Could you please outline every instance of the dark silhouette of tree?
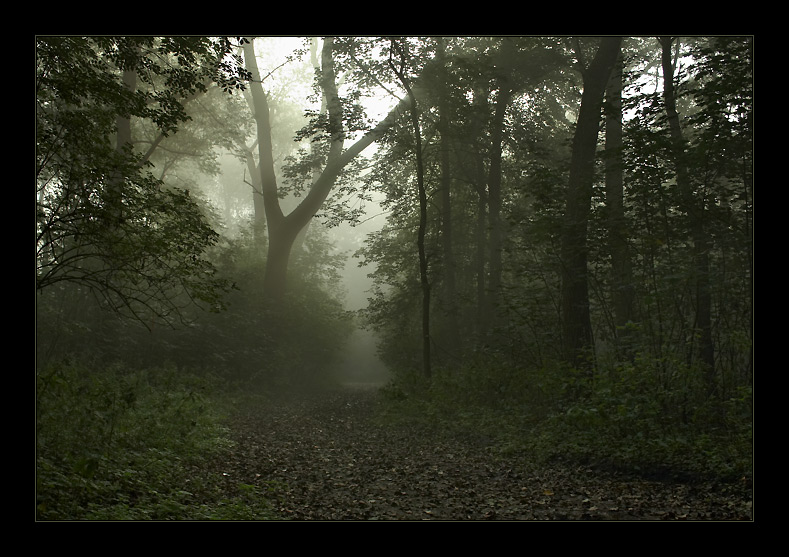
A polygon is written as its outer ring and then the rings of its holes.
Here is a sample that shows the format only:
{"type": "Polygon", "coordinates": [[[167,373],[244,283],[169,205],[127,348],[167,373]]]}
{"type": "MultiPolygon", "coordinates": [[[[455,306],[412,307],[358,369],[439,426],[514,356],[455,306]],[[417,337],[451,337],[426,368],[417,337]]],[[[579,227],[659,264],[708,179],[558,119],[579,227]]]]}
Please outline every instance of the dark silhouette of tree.
{"type": "Polygon", "coordinates": [[[587,66],[580,43],[576,44],[579,68],[583,78],[583,92],[573,141],[562,240],[562,311],[565,359],[571,364],[583,369],[590,369],[593,346],[593,339],[589,304],[587,231],[594,176],[594,168],[604,93],[619,52],[621,43],[621,37],[606,37],[600,40],[595,56],[587,66]]]}
{"type": "Polygon", "coordinates": [[[634,290],[632,268],[630,259],[628,223],[625,215],[624,197],[623,128],[622,95],[623,83],[623,62],[621,52],[610,78],[606,91],[604,111],[605,115],[605,188],[608,225],[608,240],[611,259],[611,292],[615,334],[620,341],[628,334],[628,324],[634,320],[634,290]]]}
{"type": "Polygon", "coordinates": [[[419,262],[420,285],[422,292],[422,356],[423,372],[427,378],[432,375],[430,321],[431,285],[428,276],[428,266],[425,243],[427,224],[427,197],[424,173],[424,164],[422,158],[422,137],[419,109],[415,95],[409,82],[410,78],[406,74],[409,61],[409,54],[407,44],[392,39],[391,46],[389,64],[405,89],[411,102],[410,111],[410,118],[413,129],[417,179],[417,190],[419,202],[419,221],[417,239],[419,262]],[[394,60],[395,54],[399,58],[397,66],[394,60]]]}

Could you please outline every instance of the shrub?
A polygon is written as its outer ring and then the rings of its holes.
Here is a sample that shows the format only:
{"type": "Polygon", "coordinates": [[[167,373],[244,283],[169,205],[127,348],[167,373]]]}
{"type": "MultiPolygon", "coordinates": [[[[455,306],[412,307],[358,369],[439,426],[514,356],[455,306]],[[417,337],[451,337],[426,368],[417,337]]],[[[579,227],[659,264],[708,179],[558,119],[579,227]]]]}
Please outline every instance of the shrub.
{"type": "Polygon", "coordinates": [[[673,360],[638,358],[632,362],[608,364],[599,368],[591,378],[560,364],[534,369],[521,368],[488,355],[475,361],[469,361],[451,373],[438,371],[430,382],[417,373],[400,373],[386,391],[399,419],[419,419],[449,430],[461,429],[497,439],[500,450],[522,452],[537,460],[564,459],[662,477],[714,477],[720,479],[738,479],[752,474],[752,391],[743,387],[725,401],[708,395],[702,371],[673,360]]]}
{"type": "Polygon", "coordinates": [[[95,368],[82,364],[63,362],[37,371],[36,514],[41,520],[108,519],[169,519],[188,518],[195,513],[211,514],[199,505],[223,496],[200,477],[196,465],[217,457],[232,445],[222,423],[223,405],[214,395],[211,378],[181,374],[172,367],[134,371],[122,368],[95,368]]]}

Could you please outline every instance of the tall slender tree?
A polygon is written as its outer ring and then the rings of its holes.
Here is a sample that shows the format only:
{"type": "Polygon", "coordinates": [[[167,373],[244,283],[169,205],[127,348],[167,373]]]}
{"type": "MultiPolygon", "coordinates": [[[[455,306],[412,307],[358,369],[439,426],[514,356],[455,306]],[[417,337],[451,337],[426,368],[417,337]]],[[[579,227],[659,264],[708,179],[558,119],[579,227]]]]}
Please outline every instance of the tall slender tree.
{"type": "Polygon", "coordinates": [[[436,41],[436,56],[442,71],[440,82],[438,86],[438,105],[439,117],[438,128],[440,137],[441,243],[443,266],[443,304],[446,310],[447,326],[447,337],[444,344],[448,346],[456,346],[459,341],[458,310],[456,276],[457,271],[454,250],[454,244],[452,178],[452,142],[450,130],[450,93],[448,83],[446,67],[447,61],[444,37],[438,37],[436,41]]]}
{"type": "Polygon", "coordinates": [[[418,103],[410,83],[410,78],[406,75],[409,59],[407,43],[392,39],[391,46],[389,64],[392,70],[397,76],[411,101],[410,112],[410,117],[414,138],[414,148],[416,164],[416,175],[417,191],[419,202],[419,221],[417,243],[419,261],[420,283],[422,294],[422,356],[423,372],[426,377],[432,376],[430,320],[431,286],[428,275],[428,266],[425,241],[427,228],[427,197],[424,173],[424,165],[422,153],[422,135],[418,103]],[[399,66],[395,64],[394,57],[396,53],[399,59],[399,66]]]}
{"type": "Polygon", "coordinates": [[[562,268],[562,308],[564,353],[566,361],[579,368],[591,370],[589,358],[593,347],[593,340],[589,302],[587,229],[591,204],[594,176],[594,169],[601,115],[601,109],[606,87],[620,51],[621,37],[605,37],[600,40],[595,56],[587,66],[584,62],[584,54],[579,41],[576,45],[579,67],[583,80],[583,92],[573,142],[561,245],[562,268]]]}
{"type": "MultiPolygon", "coordinates": [[[[485,299],[485,309],[483,313],[485,329],[491,323],[495,315],[500,294],[502,271],[502,247],[503,237],[502,204],[502,157],[504,138],[505,115],[514,92],[511,75],[505,70],[497,79],[497,92],[493,117],[490,128],[490,156],[487,183],[488,188],[489,248],[489,274],[488,289],[485,299]]],[[[510,51],[514,48],[509,40],[505,40],[504,45],[505,55],[512,56],[510,51]]]]}
{"type": "Polygon", "coordinates": [[[628,333],[627,323],[633,320],[633,309],[634,289],[628,239],[628,228],[624,208],[624,173],[622,156],[623,140],[623,117],[622,108],[623,66],[621,52],[606,89],[605,118],[605,188],[608,216],[608,244],[611,261],[611,289],[615,334],[620,341],[628,333]]]}
{"type": "Polygon", "coordinates": [[[706,370],[710,389],[714,388],[715,357],[712,331],[709,252],[711,248],[711,241],[705,229],[706,212],[704,199],[695,192],[692,175],[688,166],[685,140],[679,113],[677,109],[677,95],[674,83],[675,75],[675,63],[672,53],[672,46],[675,41],[674,37],[663,36],[659,38],[661,49],[661,59],[663,74],[663,96],[671,141],[671,152],[675,169],[677,185],[688,217],[693,245],[693,254],[696,291],[696,310],[694,327],[700,332],[700,347],[699,351],[702,364],[706,370]]]}

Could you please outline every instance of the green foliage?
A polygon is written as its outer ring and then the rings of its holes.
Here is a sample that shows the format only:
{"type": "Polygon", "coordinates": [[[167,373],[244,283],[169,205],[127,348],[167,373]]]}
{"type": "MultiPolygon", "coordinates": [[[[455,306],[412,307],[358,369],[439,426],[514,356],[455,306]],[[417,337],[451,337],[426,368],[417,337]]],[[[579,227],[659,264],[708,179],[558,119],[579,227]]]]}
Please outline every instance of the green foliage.
{"type": "Polygon", "coordinates": [[[221,457],[233,447],[222,419],[229,407],[213,394],[217,388],[211,378],[184,375],[169,367],[136,371],[118,367],[105,368],[62,362],[42,369],[37,373],[36,514],[40,520],[149,520],[265,517],[269,505],[262,494],[239,489],[238,499],[227,500],[218,472],[205,467],[205,463],[221,457]]]}
{"type": "Polygon", "coordinates": [[[169,323],[178,318],[184,303],[198,302],[214,310],[228,286],[208,261],[205,253],[217,242],[218,236],[210,227],[199,204],[183,189],[167,188],[146,169],[149,158],[130,149],[131,138],[121,139],[119,121],[152,123],[158,134],[169,135],[189,119],[184,106],[190,96],[203,91],[212,81],[234,89],[242,84],[237,67],[228,55],[231,45],[227,39],[123,37],[38,37],[36,45],[36,173],[37,189],[36,286],[39,291],[67,281],[91,289],[108,308],[127,313],[144,322],[154,317],[169,323]],[[133,70],[141,86],[130,87],[121,76],[125,70],[133,70]]]}
{"type": "MultiPolygon", "coordinates": [[[[436,373],[431,382],[419,377],[419,316],[416,245],[417,207],[413,196],[414,170],[406,154],[411,147],[400,120],[382,142],[365,187],[386,194],[387,223],[359,252],[374,265],[375,296],[364,315],[379,335],[381,358],[399,373],[387,392],[408,417],[442,427],[494,432],[507,449],[535,451],[546,458],[562,456],[651,473],[732,476],[751,474],[752,295],[753,178],[752,173],[752,41],[749,37],[699,38],[680,41],[677,85],[690,187],[680,190],[662,93],[651,85],[647,68],[661,60],[655,39],[627,39],[623,50],[625,69],[623,172],[623,227],[613,229],[602,156],[596,163],[586,246],[589,300],[595,347],[589,350],[590,375],[562,365],[561,293],[563,197],[571,151],[572,123],[580,94],[578,76],[570,70],[561,41],[515,41],[519,61],[532,60],[537,71],[524,73],[512,66],[510,78],[530,85],[514,94],[505,119],[501,174],[502,253],[495,253],[489,172],[492,166],[495,82],[507,68],[500,39],[480,38],[447,41],[443,68],[420,83],[427,95],[444,101],[423,114],[425,176],[431,200],[426,241],[434,303],[431,326],[436,373]],[[624,233],[629,255],[628,306],[632,311],[626,326],[619,325],[615,309],[622,293],[612,270],[613,234],[624,233]],[[449,154],[451,233],[446,225],[442,154],[449,154]],[[701,284],[710,289],[710,327],[701,332],[697,312],[703,298],[701,284]],[[702,332],[713,338],[715,370],[703,369],[702,332]],[[444,287],[453,284],[456,326],[452,333],[444,287]],[[501,255],[501,284],[497,292],[489,291],[497,256],[501,255]],[[454,253],[451,267],[442,248],[450,243],[454,253]],[[544,51],[543,44],[554,51],[532,58],[526,50],[544,51]],[[448,117],[448,128],[436,126],[442,115],[448,117]]],[[[581,57],[594,40],[576,40],[575,54],[581,57]]],[[[418,41],[426,53],[435,47],[429,40],[418,41]]]]}
{"type": "Polygon", "coordinates": [[[750,390],[745,388],[736,397],[721,401],[706,395],[702,371],[677,362],[647,360],[624,365],[599,375],[589,397],[578,401],[557,412],[544,426],[551,439],[562,439],[562,443],[552,452],[623,470],[635,470],[648,475],[690,477],[713,477],[729,481],[752,475],[752,402],[750,390]]]}
{"type": "Polygon", "coordinates": [[[52,92],[47,101],[61,100],[67,105],[93,110],[113,118],[115,114],[128,117],[130,115],[151,120],[165,133],[173,133],[181,123],[188,119],[182,105],[184,98],[206,90],[213,81],[226,90],[242,89],[247,76],[241,68],[231,40],[227,38],[195,37],[171,37],[159,38],[134,36],[94,37],[61,36],[49,37],[36,38],[37,94],[40,99],[43,92],[52,92]],[[133,70],[141,82],[158,87],[131,91],[126,89],[119,78],[118,70],[133,70]]]}
{"type": "Polygon", "coordinates": [[[99,217],[106,209],[100,205],[85,206],[65,214],[55,209],[63,200],[58,194],[46,195],[40,207],[47,223],[42,224],[38,255],[37,289],[42,290],[62,282],[79,283],[98,293],[108,308],[136,317],[171,321],[177,319],[183,306],[193,302],[212,310],[221,307],[221,295],[229,289],[228,280],[219,276],[205,254],[218,240],[218,236],[206,222],[199,207],[185,190],[162,190],[156,180],[144,179],[132,187],[125,187],[122,198],[124,218],[115,226],[108,226],[106,220],[99,217]]]}
{"type": "Polygon", "coordinates": [[[491,440],[499,450],[523,452],[538,460],[563,459],[652,477],[689,479],[708,478],[731,481],[753,475],[752,394],[751,388],[742,388],[725,401],[711,398],[705,394],[702,372],[678,362],[639,360],[602,369],[592,380],[564,365],[526,370],[487,357],[449,372],[443,371],[429,381],[414,372],[402,373],[383,391],[389,401],[387,419],[410,422],[413,427],[426,426],[439,428],[453,434],[483,436],[491,440]]]}
{"type": "Polygon", "coordinates": [[[315,222],[304,240],[304,247],[292,257],[290,290],[281,308],[274,310],[262,293],[262,278],[265,267],[265,253],[250,229],[235,240],[225,240],[211,251],[211,260],[218,273],[233,280],[234,288],[222,297],[220,311],[204,311],[201,307],[184,305],[181,316],[183,323],[174,323],[172,327],[153,322],[137,323],[120,318],[102,309],[85,289],[73,284],[57,286],[39,294],[37,301],[37,357],[40,364],[71,355],[82,358],[92,358],[107,366],[119,362],[134,368],[156,367],[167,361],[181,369],[220,375],[227,385],[266,390],[272,386],[326,381],[331,366],[354,327],[353,316],[344,311],[338,269],[344,258],[333,253],[324,230],[315,222]]]}
{"type": "Polygon", "coordinates": [[[308,383],[325,381],[327,368],[339,355],[339,351],[354,328],[352,317],[343,308],[343,299],[338,270],[344,259],[332,253],[325,231],[318,223],[312,223],[300,249],[296,250],[291,259],[289,290],[280,308],[272,306],[262,292],[262,279],[265,267],[264,249],[255,241],[251,232],[229,244],[217,259],[217,264],[227,276],[234,276],[235,290],[226,297],[227,310],[217,313],[196,315],[194,325],[187,330],[165,334],[167,352],[184,365],[212,369],[235,383],[243,383],[246,388],[266,388],[275,385],[308,383]]]}
{"type": "Polygon", "coordinates": [[[312,256],[296,257],[293,268],[297,277],[282,308],[275,312],[262,295],[260,281],[265,263],[260,247],[250,236],[214,251],[216,265],[237,281],[237,288],[226,297],[226,310],[214,313],[187,312],[189,327],[148,330],[101,310],[76,285],[48,290],[40,295],[37,310],[38,361],[43,364],[37,375],[37,512],[40,519],[148,520],[177,519],[258,519],[268,517],[271,494],[265,483],[257,486],[238,485],[235,496],[228,495],[227,480],[203,465],[226,456],[231,449],[226,428],[222,424],[223,394],[263,393],[280,388],[312,386],[330,381],[329,369],[354,326],[351,316],[343,310],[336,272],[341,259],[331,255],[324,233],[317,226],[304,242],[312,256]],[[91,366],[63,363],[62,354],[94,359],[91,366]],[[162,369],[161,362],[174,362],[162,369]]]}

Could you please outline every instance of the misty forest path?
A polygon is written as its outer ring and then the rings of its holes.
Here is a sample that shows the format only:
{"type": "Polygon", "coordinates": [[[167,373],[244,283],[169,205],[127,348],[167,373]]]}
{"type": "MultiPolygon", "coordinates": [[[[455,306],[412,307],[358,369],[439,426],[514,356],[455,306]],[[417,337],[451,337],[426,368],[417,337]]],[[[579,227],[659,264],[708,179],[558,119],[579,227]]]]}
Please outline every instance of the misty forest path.
{"type": "Polygon", "coordinates": [[[373,419],[379,395],[374,388],[351,387],[278,401],[235,417],[230,426],[237,445],[230,460],[221,463],[223,474],[230,483],[256,485],[268,492],[279,518],[295,520],[732,520],[750,519],[750,504],[726,486],[656,482],[609,474],[578,466],[533,464],[524,456],[505,456],[494,452],[485,439],[448,434],[425,428],[415,430],[405,425],[384,425],[373,419]]]}

